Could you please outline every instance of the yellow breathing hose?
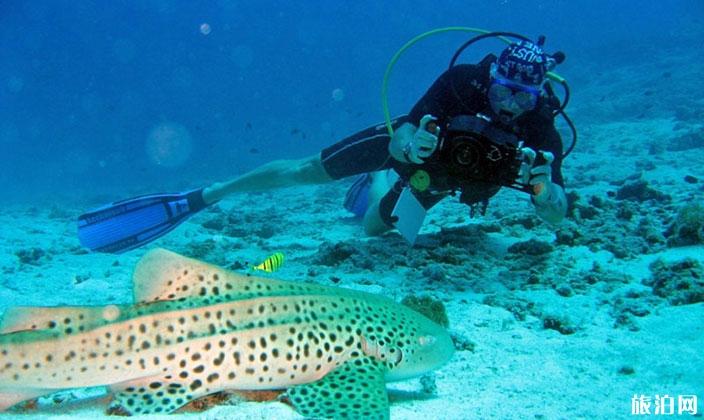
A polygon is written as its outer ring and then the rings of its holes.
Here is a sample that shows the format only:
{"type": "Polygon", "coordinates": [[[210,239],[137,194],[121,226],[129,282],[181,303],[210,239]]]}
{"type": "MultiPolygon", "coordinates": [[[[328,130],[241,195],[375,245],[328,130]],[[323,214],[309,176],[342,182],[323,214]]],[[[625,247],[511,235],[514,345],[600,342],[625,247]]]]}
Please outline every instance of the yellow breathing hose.
{"type": "Polygon", "coordinates": [[[546,75],[546,77],[558,83],[565,83],[566,79],[561,76],[553,72],[547,72],[546,75]]]}

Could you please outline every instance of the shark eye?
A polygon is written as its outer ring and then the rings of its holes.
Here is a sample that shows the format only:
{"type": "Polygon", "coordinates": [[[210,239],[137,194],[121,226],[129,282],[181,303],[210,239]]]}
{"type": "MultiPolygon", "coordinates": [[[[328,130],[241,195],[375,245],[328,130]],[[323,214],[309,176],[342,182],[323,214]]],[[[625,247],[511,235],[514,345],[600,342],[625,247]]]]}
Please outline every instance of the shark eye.
{"type": "Polygon", "coordinates": [[[397,365],[401,363],[403,359],[403,351],[400,349],[396,348],[392,348],[390,351],[390,361],[395,364],[397,365]]]}
{"type": "Polygon", "coordinates": [[[436,337],[431,335],[428,335],[424,336],[419,336],[418,341],[419,345],[424,346],[429,346],[435,343],[436,341],[436,337]]]}

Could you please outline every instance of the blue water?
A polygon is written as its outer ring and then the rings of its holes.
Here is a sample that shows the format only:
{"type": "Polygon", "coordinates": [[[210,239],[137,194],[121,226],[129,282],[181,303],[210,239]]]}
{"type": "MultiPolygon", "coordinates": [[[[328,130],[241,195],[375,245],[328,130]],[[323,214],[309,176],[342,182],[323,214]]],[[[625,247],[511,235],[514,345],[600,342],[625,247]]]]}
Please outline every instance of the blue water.
{"type": "MultiPolygon", "coordinates": [[[[563,50],[568,58],[559,73],[575,80],[574,91],[578,98],[579,81],[590,76],[579,71],[583,63],[602,63],[604,72],[617,65],[650,59],[647,55],[701,39],[704,4],[699,0],[663,2],[604,1],[521,1],[363,2],[315,1],[300,2],[274,1],[6,1],[0,4],[0,180],[6,201],[119,198],[126,194],[188,188],[232,177],[272,159],[302,157],[314,153],[350,133],[382,120],[380,90],[383,72],[391,56],[403,43],[421,32],[444,26],[466,26],[519,32],[530,36],[547,35],[547,51],[563,50]],[[166,150],[151,153],[148,144],[161,134],[167,139],[166,150]]],[[[392,113],[405,113],[447,64],[455,49],[469,36],[463,34],[448,34],[429,39],[409,51],[399,63],[389,88],[392,113]]],[[[500,43],[488,40],[463,57],[469,61],[500,50],[500,43]]]]}

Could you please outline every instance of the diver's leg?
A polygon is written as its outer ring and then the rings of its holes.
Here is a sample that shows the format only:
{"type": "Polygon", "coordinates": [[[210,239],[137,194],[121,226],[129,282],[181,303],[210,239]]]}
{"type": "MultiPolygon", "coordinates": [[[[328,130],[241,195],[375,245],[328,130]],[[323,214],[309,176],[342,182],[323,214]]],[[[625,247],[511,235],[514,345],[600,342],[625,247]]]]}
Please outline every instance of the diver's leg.
{"type": "Polygon", "coordinates": [[[379,206],[381,200],[388,192],[392,187],[398,178],[395,172],[390,170],[385,170],[372,173],[372,182],[369,193],[369,206],[364,216],[363,222],[366,234],[370,236],[375,236],[380,235],[392,229],[392,227],[386,224],[381,217],[379,206]]]}
{"type": "Polygon", "coordinates": [[[392,229],[392,227],[385,224],[380,215],[379,208],[379,200],[370,205],[364,217],[364,225],[365,233],[369,236],[377,236],[382,234],[392,229]]]}
{"type": "Polygon", "coordinates": [[[230,181],[216,183],[206,188],[203,193],[203,197],[206,203],[210,204],[221,199],[225,196],[237,192],[244,192],[300,185],[320,184],[333,180],[323,167],[320,153],[300,160],[278,160],[267,163],[230,181]]]}
{"type": "MultiPolygon", "coordinates": [[[[203,198],[207,205],[223,198],[231,193],[252,191],[300,185],[317,184],[390,167],[392,159],[388,152],[389,135],[385,126],[382,124],[373,126],[349,136],[316,154],[300,160],[280,160],[271,162],[229,181],[216,183],[205,189],[203,193],[203,198]]],[[[397,126],[408,120],[405,116],[392,121],[392,125],[397,126]]]]}

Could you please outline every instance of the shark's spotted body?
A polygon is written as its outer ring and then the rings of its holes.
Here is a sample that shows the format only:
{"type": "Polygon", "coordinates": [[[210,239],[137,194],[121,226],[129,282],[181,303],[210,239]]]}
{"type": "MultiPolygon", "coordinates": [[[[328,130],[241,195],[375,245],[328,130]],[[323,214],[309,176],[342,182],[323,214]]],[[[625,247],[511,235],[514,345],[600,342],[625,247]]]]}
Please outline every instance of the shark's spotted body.
{"type": "Polygon", "coordinates": [[[196,398],[225,389],[237,390],[288,389],[288,396],[298,411],[307,416],[326,417],[388,417],[388,402],[383,383],[422,374],[443,365],[453,353],[452,343],[446,331],[418,313],[382,297],[344,289],[244,276],[163,250],[155,250],[144,256],[134,272],[135,306],[35,308],[16,308],[4,314],[0,339],[0,410],[23,400],[67,388],[109,385],[116,393],[111,407],[130,414],[170,412],[196,398]]]}

